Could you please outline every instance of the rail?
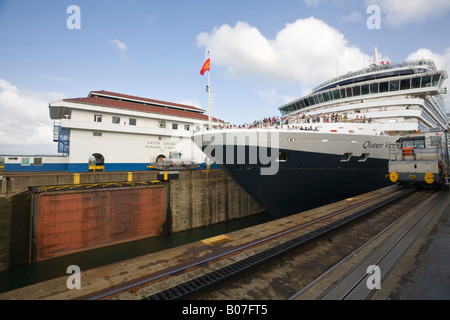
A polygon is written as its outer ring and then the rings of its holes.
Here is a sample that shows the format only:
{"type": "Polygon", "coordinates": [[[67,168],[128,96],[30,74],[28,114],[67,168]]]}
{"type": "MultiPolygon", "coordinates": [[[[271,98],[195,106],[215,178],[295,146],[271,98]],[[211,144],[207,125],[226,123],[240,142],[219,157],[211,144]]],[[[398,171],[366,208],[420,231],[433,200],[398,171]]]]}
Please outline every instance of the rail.
{"type": "Polygon", "coordinates": [[[284,231],[244,245],[226,252],[162,273],[121,287],[113,290],[96,295],[90,298],[91,300],[105,299],[135,288],[148,285],[152,282],[162,278],[182,272],[190,268],[209,263],[213,261],[263,243],[299,230],[306,227],[326,220],[375,201],[376,203],[360,210],[342,219],[337,220],[306,234],[256,254],[245,259],[168,289],[154,294],[145,298],[147,300],[166,300],[183,299],[226,280],[259,265],[279,256],[328,232],[332,231],[357,219],[365,215],[415,191],[415,189],[403,189],[393,195],[391,191],[379,195],[366,200],[344,209],[333,212],[323,217],[289,229],[284,231]]]}
{"type": "Polygon", "coordinates": [[[366,242],[365,244],[341,260],[333,267],[309,284],[294,294],[289,297],[289,300],[299,299],[312,288],[350,259],[358,254],[365,248],[371,245],[374,240],[382,238],[381,243],[366,256],[362,255],[360,262],[356,263],[354,267],[349,270],[346,269],[345,275],[332,285],[323,293],[317,298],[323,300],[357,300],[368,299],[373,295],[374,291],[367,286],[367,280],[369,276],[367,266],[377,266],[383,271],[380,280],[384,280],[390,273],[398,262],[421,234],[431,221],[445,210],[449,202],[447,192],[434,192],[429,198],[424,201],[418,206],[409,211],[401,220],[396,220],[391,224],[366,242]]]}

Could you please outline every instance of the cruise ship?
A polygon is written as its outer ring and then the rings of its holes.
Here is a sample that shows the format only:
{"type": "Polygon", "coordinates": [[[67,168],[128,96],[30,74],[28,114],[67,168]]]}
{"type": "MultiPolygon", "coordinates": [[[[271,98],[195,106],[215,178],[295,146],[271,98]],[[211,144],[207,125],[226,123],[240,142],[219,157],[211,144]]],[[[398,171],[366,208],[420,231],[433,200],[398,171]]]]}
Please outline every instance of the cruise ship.
{"type": "Polygon", "coordinates": [[[376,49],[373,62],[368,67],[336,77],[319,85],[308,95],[279,107],[282,120],[265,122],[256,126],[234,127],[198,132],[191,138],[206,154],[269,212],[277,218],[293,214],[387,186],[392,183],[386,177],[388,170],[389,150],[397,147],[397,140],[408,133],[425,131],[435,127],[449,132],[449,119],[446,113],[443,95],[447,93],[442,84],[448,76],[446,71],[437,69],[432,60],[422,60],[393,63],[378,61],[376,49]]]}

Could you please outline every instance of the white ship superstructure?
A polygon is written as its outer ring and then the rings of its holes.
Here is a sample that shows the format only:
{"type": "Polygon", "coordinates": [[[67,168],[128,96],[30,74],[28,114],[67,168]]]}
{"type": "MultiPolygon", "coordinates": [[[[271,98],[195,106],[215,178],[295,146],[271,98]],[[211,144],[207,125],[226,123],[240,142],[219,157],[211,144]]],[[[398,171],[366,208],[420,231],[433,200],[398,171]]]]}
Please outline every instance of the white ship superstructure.
{"type": "Polygon", "coordinates": [[[279,108],[282,114],[295,123],[308,123],[307,118],[312,126],[312,118],[319,118],[321,123],[316,126],[323,131],[335,130],[339,133],[355,133],[396,135],[412,130],[423,130],[427,128],[448,126],[448,118],[446,114],[442,94],[446,94],[446,89],[441,87],[447,76],[447,71],[437,70],[432,60],[420,60],[391,64],[375,65],[357,72],[352,72],[340,77],[335,78],[320,85],[309,95],[285,105],[279,108]],[[329,118],[334,115],[334,122],[343,123],[338,126],[329,122],[323,123],[323,115],[329,118]],[[364,123],[368,125],[356,125],[364,123]]]}

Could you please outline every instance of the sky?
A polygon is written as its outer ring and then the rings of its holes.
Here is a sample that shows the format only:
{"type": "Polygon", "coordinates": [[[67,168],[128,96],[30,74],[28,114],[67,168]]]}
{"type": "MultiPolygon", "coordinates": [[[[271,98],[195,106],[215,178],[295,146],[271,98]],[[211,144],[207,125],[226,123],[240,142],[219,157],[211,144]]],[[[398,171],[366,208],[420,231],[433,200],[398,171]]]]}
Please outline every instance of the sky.
{"type": "MultiPolygon", "coordinates": [[[[90,91],[104,90],[165,101],[188,104],[208,110],[208,96],[205,89],[208,82],[208,71],[202,76],[200,72],[209,50],[211,58],[210,80],[213,97],[213,115],[234,124],[243,124],[269,116],[280,115],[278,107],[309,93],[313,87],[335,76],[369,66],[375,45],[384,60],[392,62],[426,58],[433,59],[439,69],[450,71],[450,0],[278,0],[231,0],[225,1],[183,0],[0,0],[0,154],[57,154],[57,143],[53,142],[53,123],[49,116],[48,103],[65,98],[86,97],[90,91]]],[[[447,112],[450,112],[450,99],[446,96],[447,112]]]]}

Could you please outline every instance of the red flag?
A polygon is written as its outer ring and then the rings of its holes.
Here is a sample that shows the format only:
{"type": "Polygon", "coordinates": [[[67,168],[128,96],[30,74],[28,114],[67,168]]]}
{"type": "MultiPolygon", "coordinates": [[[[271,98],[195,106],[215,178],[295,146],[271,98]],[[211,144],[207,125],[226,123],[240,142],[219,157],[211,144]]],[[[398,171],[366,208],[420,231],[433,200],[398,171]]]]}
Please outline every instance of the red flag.
{"type": "Polygon", "coordinates": [[[203,76],[206,71],[210,71],[210,58],[208,58],[205,62],[200,72],[201,76],[202,74],[203,76]]]}

